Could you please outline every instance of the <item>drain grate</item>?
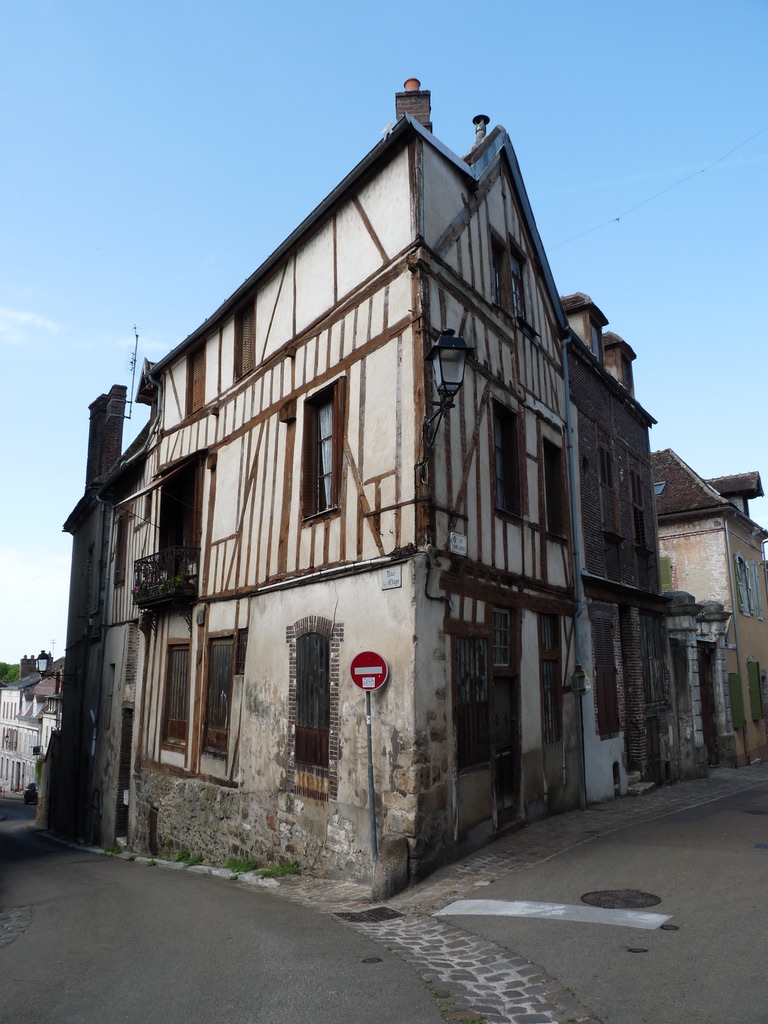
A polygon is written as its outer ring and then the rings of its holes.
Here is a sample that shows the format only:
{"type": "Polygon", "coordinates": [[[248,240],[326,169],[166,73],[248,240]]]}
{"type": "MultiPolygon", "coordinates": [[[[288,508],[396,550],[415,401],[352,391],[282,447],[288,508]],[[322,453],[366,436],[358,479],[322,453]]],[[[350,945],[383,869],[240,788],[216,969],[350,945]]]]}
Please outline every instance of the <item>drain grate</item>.
{"type": "Polygon", "coordinates": [[[585,894],[581,898],[582,902],[588,905],[608,909],[635,909],[653,906],[661,903],[661,898],[651,894],[632,889],[596,891],[585,894]]]}
{"type": "Polygon", "coordinates": [[[387,907],[376,907],[371,909],[355,912],[338,912],[334,916],[346,921],[360,923],[375,923],[392,920],[403,916],[403,914],[387,907]]]}

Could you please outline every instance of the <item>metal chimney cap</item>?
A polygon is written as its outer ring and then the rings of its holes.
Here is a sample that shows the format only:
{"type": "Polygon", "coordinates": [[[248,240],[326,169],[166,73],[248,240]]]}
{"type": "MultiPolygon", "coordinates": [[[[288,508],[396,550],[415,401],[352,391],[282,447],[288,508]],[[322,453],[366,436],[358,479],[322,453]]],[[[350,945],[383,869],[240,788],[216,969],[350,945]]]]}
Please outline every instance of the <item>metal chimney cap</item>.
{"type": "Polygon", "coordinates": [[[484,127],[488,125],[490,121],[490,117],[486,115],[482,114],[477,114],[473,119],[473,124],[478,125],[483,125],[484,127]]]}

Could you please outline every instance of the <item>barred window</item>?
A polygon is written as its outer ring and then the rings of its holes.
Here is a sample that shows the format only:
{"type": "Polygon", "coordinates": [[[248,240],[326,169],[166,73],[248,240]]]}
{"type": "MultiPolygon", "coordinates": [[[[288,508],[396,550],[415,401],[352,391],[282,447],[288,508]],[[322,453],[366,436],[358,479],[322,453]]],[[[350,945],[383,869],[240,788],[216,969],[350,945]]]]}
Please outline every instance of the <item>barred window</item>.
{"type": "Polygon", "coordinates": [[[545,743],[558,743],[562,737],[560,627],[558,616],[550,614],[540,614],[539,619],[540,657],[540,669],[542,702],[543,738],[545,743]]]}
{"type": "Polygon", "coordinates": [[[190,645],[174,645],[169,647],[168,654],[163,731],[163,741],[171,743],[185,743],[187,739],[188,720],[190,645]]]}
{"type": "Polygon", "coordinates": [[[483,638],[458,638],[456,642],[457,673],[456,680],[457,752],[457,767],[461,769],[490,761],[489,701],[486,642],[483,638]]]}

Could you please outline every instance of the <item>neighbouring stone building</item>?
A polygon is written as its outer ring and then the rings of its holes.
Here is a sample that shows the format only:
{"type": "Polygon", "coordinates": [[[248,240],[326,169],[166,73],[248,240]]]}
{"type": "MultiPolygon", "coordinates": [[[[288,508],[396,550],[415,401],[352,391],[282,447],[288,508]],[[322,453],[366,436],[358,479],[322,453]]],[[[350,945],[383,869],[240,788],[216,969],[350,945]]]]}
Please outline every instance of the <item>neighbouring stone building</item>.
{"type": "Polygon", "coordinates": [[[768,755],[765,711],[768,652],[768,624],[766,620],[766,577],[762,549],[768,533],[749,517],[749,500],[763,495],[759,473],[753,472],[705,481],[671,449],[652,453],[664,591],[686,591],[703,604],[699,624],[702,719],[702,739],[710,764],[745,764],[768,755]],[[726,630],[725,662],[712,642],[713,632],[726,630]]]}

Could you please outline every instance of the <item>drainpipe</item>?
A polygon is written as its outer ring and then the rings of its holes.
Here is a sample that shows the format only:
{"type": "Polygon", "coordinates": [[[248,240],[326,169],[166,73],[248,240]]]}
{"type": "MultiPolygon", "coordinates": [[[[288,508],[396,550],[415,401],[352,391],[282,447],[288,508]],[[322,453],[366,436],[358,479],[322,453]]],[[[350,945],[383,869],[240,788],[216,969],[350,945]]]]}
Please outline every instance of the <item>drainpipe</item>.
{"type": "Polygon", "coordinates": [[[583,699],[584,687],[583,652],[581,636],[581,616],[587,607],[582,576],[582,561],[580,519],[576,483],[576,472],[573,442],[573,423],[570,396],[570,383],[568,363],[568,346],[571,340],[571,332],[569,328],[561,339],[561,345],[565,398],[567,476],[571,518],[572,544],[577,605],[573,616],[574,632],[574,657],[575,661],[572,685],[574,694],[579,750],[580,794],[580,809],[585,810],[587,805],[583,699]]]}
{"type": "MultiPolygon", "coordinates": [[[[734,634],[734,644],[736,651],[738,676],[741,688],[741,666],[737,611],[739,607],[738,596],[736,592],[737,582],[734,577],[733,567],[734,567],[731,544],[731,536],[728,525],[729,517],[726,513],[723,518],[726,540],[726,546],[728,562],[728,576],[731,582],[732,614],[731,618],[734,634]]],[[[743,735],[745,756],[747,764],[751,763],[749,754],[746,713],[744,716],[743,735]]],[[[741,693],[743,703],[743,687],[741,693]]]]}

